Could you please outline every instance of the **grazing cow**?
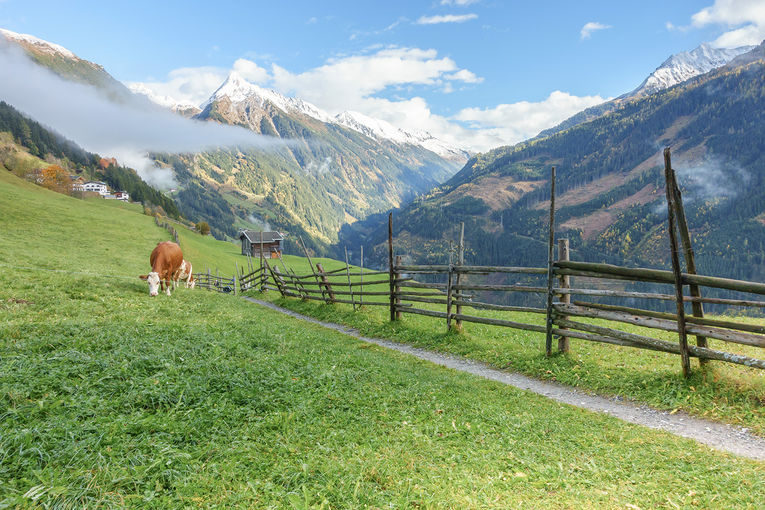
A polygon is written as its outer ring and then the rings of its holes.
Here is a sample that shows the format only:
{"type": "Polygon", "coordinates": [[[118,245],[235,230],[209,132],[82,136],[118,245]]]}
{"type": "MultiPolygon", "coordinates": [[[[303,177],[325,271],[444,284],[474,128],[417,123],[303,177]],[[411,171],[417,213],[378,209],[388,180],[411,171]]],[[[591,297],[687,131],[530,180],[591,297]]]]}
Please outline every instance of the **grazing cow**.
{"type": "Polygon", "coordinates": [[[150,263],[153,271],[146,275],[141,275],[140,278],[148,281],[150,296],[157,296],[160,288],[169,296],[171,294],[170,285],[172,284],[174,275],[183,262],[183,255],[180,246],[173,242],[166,241],[159,243],[152,252],[150,256],[150,263]]]}
{"type": "Polygon", "coordinates": [[[181,280],[185,281],[185,287],[194,289],[195,283],[193,273],[192,264],[184,259],[178,269],[174,275],[174,287],[178,285],[181,280]]]}

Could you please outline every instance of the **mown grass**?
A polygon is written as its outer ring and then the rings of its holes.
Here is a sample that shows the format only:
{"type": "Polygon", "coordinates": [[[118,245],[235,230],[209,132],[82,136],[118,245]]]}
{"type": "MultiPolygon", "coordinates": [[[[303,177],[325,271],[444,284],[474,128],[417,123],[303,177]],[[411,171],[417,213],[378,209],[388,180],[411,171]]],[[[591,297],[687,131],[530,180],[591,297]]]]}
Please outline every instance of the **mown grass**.
{"type": "Polygon", "coordinates": [[[762,464],[710,450],[693,442],[567,406],[519,390],[451,371],[274,313],[227,295],[181,289],[169,297],[148,298],[145,283],[130,275],[144,268],[152,243],[168,235],[144,215],[41,192],[0,175],[0,214],[13,218],[2,232],[1,256],[29,265],[55,266],[64,273],[4,266],[0,274],[0,506],[7,507],[391,508],[410,507],[442,508],[657,507],[758,507],[765,492],[762,464]],[[95,278],[94,273],[113,274],[121,278],[95,278]]]}
{"type": "MultiPolygon", "coordinates": [[[[544,356],[544,334],[465,322],[463,334],[447,332],[445,320],[409,314],[405,314],[400,322],[390,323],[388,309],[383,307],[364,307],[363,312],[354,312],[349,304],[327,305],[321,302],[279,297],[279,293],[269,292],[260,297],[277,302],[283,306],[323,320],[345,324],[357,328],[365,335],[390,339],[487,362],[499,368],[516,371],[542,379],[556,381],[599,393],[633,399],[666,410],[681,410],[697,415],[744,426],[761,435],[765,435],[765,371],[713,361],[702,371],[694,358],[692,378],[682,379],[679,356],[663,353],[571,339],[571,354],[556,355],[549,359],[544,356]]],[[[525,313],[480,311],[465,307],[463,313],[544,325],[544,316],[525,313]]],[[[765,355],[762,349],[710,340],[711,347],[761,358],[765,355]]],[[[619,324],[623,330],[676,342],[676,334],[619,324]]],[[[284,262],[299,274],[309,273],[308,262],[298,257],[287,257],[284,262]]],[[[413,303],[414,307],[445,311],[445,306],[413,303]]],[[[345,266],[342,262],[324,260],[327,270],[345,266]]],[[[761,323],[761,319],[743,318],[739,320],[761,323]]],[[[603,321],[591,321],[601,325],[610,325],[603,321]]],[[[380,286],[374,290],[387,290],[387,286],[380,286]]]]}

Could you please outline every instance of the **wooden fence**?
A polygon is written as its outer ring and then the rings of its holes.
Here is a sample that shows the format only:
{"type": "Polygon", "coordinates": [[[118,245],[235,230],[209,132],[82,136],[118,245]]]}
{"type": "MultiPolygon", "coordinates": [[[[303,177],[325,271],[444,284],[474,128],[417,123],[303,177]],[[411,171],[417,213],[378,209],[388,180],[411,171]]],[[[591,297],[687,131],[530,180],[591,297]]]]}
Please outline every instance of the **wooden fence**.
{"type": "Polygon", "coordinates": [[[158,216],[154,216],[155,224],[167,230],[173,238],[175,243],[179,243],[179,239],[178,234],[174,226],[165,221],[160,220],[158,216]]]}
{"type": "MultiPolygon", "coordinates": [[[[673,271],[618,266],[570,260],[568,239],[558,239],[555,258],[555,168],[551,173],[550,228],[547,267],[474,266],[465,264],[464,223],[455,249],[449,249],[448,263],[440,265],[404,265],[401,256],[394,256],[391,213],[388,228],[388,271],[364,271],[362,249],[360,269],[351,269],[346,251],[345,267],[327,271],[319,264],[314,265],[300,238],[311,272],[299,276],[280,259],[276,262],[261,258],[259,267],[255,268],[251,258],[247,258],[248,272],[236,269],[239,290],[277,290],[282,296],[333,303],[351,304],[355,310],[362,306],[384,306],[389,308],[391,321],[401,320],[404,314],[424,315],[444,320],[447,329],[462,329],[464,321],[545,333],[545,353],[552,355],[552,339],[557,336],[559,352],[570,352],[569,338],[665,352],[680,355],[683,375],[690,375],[690,357],[697,357],[702,364],[712,359],[765,370],[765,360],[752,356],[710,348],[708,339],[747,346],[746,352],[755,352],[750,347],[765,348],[765,325],[704,317],[703,303],[718,304],[764,310],[765,301],[751,297],[765,295],[765,284],[695,274],[695,262],[679,190],[671,165],[669,150],[665,150],[665,174],[673,271]],[[605,280],[671,286],[667,293],[606,289],[597,283],[605,280]],[[601,301],[630,299],[673,305],[675,310],[651,310],[625,306],[623,302],[612,303],[592,302],[593,298],[601,301]],[[539,321],[521,322],[504,318],[482,316],[479,311],[523,312],[539,317],[539,321]],[[538,296],[539,306],[513,306],[507,297],[520,293],[538,296]],[[702,289],[720,289],[741,295],[734,298],[703,297],[702,289]],[[679,341],[673,342],[648,336],[652,330],[676,333],[679,341]],[[618,329],[621,325],[639,326],[649,333],[639,334],[618,329]],[[682,252],[686,262],[685,271],[681,270],[679,259],[682,252]],[[688,334],[696,336],[696,345],[688,345],[688,334]],[[686,317],[685,303],[691,303],[692,313],[686,317]],[[498,299],[485,299],[486,294],[500,294],[498,299]]],[[[235,280],[213,277],[208,273],[197,275],[198,286],[223,291],[237,290],[235,280]]]]}
{"type": "Polygon", "coordinates": [[[223,293],[232,293],[236,294],[237,290],[236,285],[236,278],[234,277],[229,278],[220,276],[219,274],[212,274],[209,270],[205,273],[194,273],[195,286],[203,289],[212,290],[223,293]]]}

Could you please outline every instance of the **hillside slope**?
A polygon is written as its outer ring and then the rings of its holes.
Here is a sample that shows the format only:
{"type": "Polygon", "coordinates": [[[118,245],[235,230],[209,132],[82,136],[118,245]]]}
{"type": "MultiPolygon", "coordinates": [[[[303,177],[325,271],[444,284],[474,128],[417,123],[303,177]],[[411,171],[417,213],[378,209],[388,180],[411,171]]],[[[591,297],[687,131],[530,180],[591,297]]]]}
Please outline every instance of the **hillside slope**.
{"type": "Polygon", "coordinates": [[[127,191],[133,201],[161,207],[165,213],[177,219],[181,216],[175,202],[144,182],[134,170],[107,162],[98,155],[84,150],[71,141],[28,118],[4,102],[0,100],[0,168],[10,170],[20,177],[32,178],[30,174],[52,164],[58,165],[69,174],[89,180],[103,180],[115,191],[127,191]]]}
{"type": "Polygon", "coordinates": [[[554,507],[660,506],[670,496],[683,505],[755,506],[764,489],[759,464],[709,450],[690,441],[622,423],[609,416],[586,412],[511,388],[413,360],[224,295],[196,290],[178,290],[170,297],[149,298],[145,283],[135,276],[146,269],[151,247],[168,236],[134,205],[97,200],[83,201],[46,191],[3,171],[0,175],[0,215],[4,222],[0,254],[0,392],[2,396],[0,502],[3,507],[88,507],[239,508],[322,505],[335,508],[414,506],[505,508],[537,500],[554,507]],[[412,465],[417,467],[417,484],[412,484],[412,465]]]}
{"type": "MultiPolygon", "coordinates": [[[[472,158],[465,167],[437,191],[396,213],[396,232],[407,247],[404,252],[419,260],[445,256],[443,239],[456,239],[456,224],[466,221],[471,260],[487,263],[538,263],[546,261],[546,233],[550,166],[557,166],[557,225],[561,234],[571,237],[575,257],[580,260],[596,260],[665,267],[669,258],[666,240],[662,148],[672,146],[673,164],[679,175],[701,272],[757,280],[765,278],[765,173],[765,152],[760,144],[765,134],[765,62],[755,59],[746,64],[726,67],[659,93],[625,103],[615,112],[549,137],[498,149],[472,158]]],[[[385,239],[384,227],[370,223],[345,231],[342,237],[351,247],[361,242],[378,247],[385,239]]]]}

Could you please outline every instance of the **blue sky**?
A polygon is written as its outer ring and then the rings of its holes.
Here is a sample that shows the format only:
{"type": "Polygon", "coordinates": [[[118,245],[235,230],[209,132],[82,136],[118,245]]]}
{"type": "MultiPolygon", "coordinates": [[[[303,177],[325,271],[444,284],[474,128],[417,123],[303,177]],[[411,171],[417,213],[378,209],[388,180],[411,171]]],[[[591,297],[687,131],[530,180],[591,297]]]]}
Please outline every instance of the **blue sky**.
{"type": "Polygon", "coordinates": [[[210,94],[233,67],[251,82],[303,98],[332,113],[351,108],[409,129],[425,129],[443,138],[479,150],[529,137],[583,108],[631,90],[670,55],[707,41],[726,46],[759,42],[765,35],[765,0],[565,1],[532,2],[487,0],[375,1],[230,1],[202,2],[151,1],[111,2],[0,0],[0,27],[33,35],[66,47],[81,57],[102,65],[124,83],[143,84],[157,93],[196,103],[210,94]]]}

